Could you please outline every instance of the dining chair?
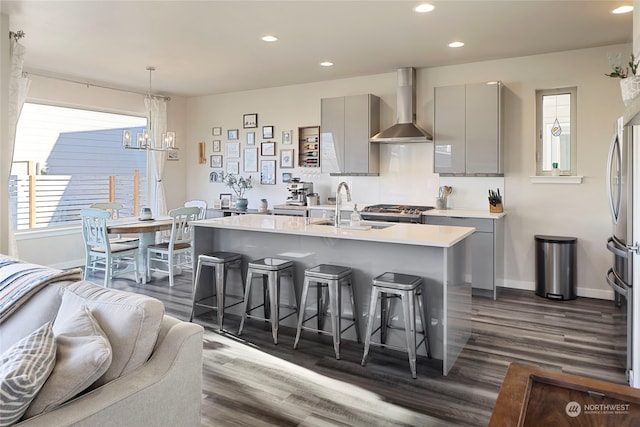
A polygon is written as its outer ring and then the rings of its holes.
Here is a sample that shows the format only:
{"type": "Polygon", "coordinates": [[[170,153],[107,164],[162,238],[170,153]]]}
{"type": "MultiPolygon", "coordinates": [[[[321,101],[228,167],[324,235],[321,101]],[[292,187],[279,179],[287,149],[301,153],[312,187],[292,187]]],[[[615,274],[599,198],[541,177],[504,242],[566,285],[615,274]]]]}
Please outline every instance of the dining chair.
{"type": "Polygon", "coordinates": [[[172,219],[172,224],[169,241],[150,245],[147,250],[147,277],[150,277],[152,271],[165,273],[169,275],[169,279],[170,287],[173,287],[174,281],[173,276],[176,268],[188,268],[192,267],[190,263],[192,248],[191,244],[192,236],[192,227],[189,223],[196,220],[201,208],[196,207],[182,207],[170,210],[168,214],[172,219]]]}
{"type": "Polygon", "coordinates": [[[135,273],[135,279],[138,283],[139,277],[138,246],[134,244],[112,243],[108,236],[106,223],[110,216],[109,212],[101,209],[93,208],[81,208],[82,231],[85,244],[85,249],[86,255],[84,273],[83,279],[86,281],[90,270],[104,272],[104,287],[108,287],[112,278],[133,272],[135,273]],[[133,271],[129,268],[120,268],[123,263],[130,266],[133,265],[133,271]]]}
{"type": "Polygon", "coordinates": [[[206,219],[207,208],[208,206],[206,201],[202,200],[192,200],[184,203],[185,208],[186,207],[198,207],[200,210],[197,219],[200,220],[206,219]]]}
{"type": "MultiPolygon", "coordinates": [[[[94,208],[104,210],[110,213],[110,219],[116,219],[120,218],[120,213],[123,208],[123,204],[116,202],[97,202],[90,205],[90,208],[94,208]]],[[[111,244],[118,243],[134,243],[138,242],[138,237],[134,236],[123,236],[119,234],[115,237],[110,237],[111,244]]]]}

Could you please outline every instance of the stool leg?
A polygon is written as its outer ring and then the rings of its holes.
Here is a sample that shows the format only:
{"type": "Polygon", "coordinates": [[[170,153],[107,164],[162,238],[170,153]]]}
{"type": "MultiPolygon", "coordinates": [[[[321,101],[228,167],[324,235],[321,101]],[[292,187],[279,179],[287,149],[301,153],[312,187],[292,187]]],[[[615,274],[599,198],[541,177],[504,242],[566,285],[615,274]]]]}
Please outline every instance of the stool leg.
{"type": "Polygon", "coordinates": [[[416,344],[415,301],[413,294],[403,291],[401,297],[403,309],[407,349],[410,367],[413,378],[417,378],[416,369],[416,344]]]}
{"type": "Polygon", "coordinates": [[[429,337],[429,326],[426,320],[426,314],[424,310],[422,296],[421,292],[416,294],[416,298],[418,303],[418,308],[423,330],[424,339],[425,345],[425,349],[427,353],[427,357],[431,359],[431,355],[430,351],[431,347],[429,337]]]}
{"type": "Polygon", "coordinates": [[[299,341],[306,311],[306,304],[309,287],[309,282],[310,282],[309,278],[305,276],[303,284],[303,289],[300,303],[301,307],[299,315],[298,320],[296,335],[293,348],[296,349],[299,341]]]}
{"type": "Polygon", "coordinates": [[[336,359],[340,359],[340,350],[341,328],[341,323],[340,319],[341,315],[341,301],[340,288],[337,280],[330,280],[327,285],[329,296],[329,307],[331,311],[331,318],[333,342],[336,359]]]}
{"type": "Polygon", "coordinates": [[[263,289],[263,299],[264,303],[263,308],[264,314],[264,318],[269,319],[271,315],[270,314],[270,308],[271,310],[270,304],[268,304],[269,299],[270,301],[269,292],[269,278],[267,274],[263,274],[265,275],[262,275],[263,289]]]}
{"type": "Polygon", "coordinates": [[[314,281],[316,283],[317,295],[317,330],[324,330],[324,326],[325,322],[324,316],[327,310],[328,299],[327,295],[327,289],[322,282],[314,281]]]}
{"type": "Polygon", "coordinates": [[[373,321],[374,321],[377,302],[379,292],[376,286],[372,287],[371,297],[368,315],[364,346],[364,350],[363,357],[361,363],[365,367],[371,341],[371,335],[373,328],[373,321]]]}
{"type": "Polygon", "coordinates": [[[381,292],[381,315],[380,336],[380,340],[381,344],[386,344],[387,329],[389,322],[389,315],[391,306],[391,302],[394,297],[390,296],[386,292],[381,292]]]}
{"type": "Polygon", "coordinates": [[[202,266],[200,262],[198,262],[196,272],[193,289],[192,307],[189,320],[191,322],[193,319],[195,311],[195,306],[197,294],[199,287],[199,283],[201,271],[202,266]]]}
{"type": "Polygon", "coordinates": [[[216,279],[216,289],[218,310],[217,311],[217,318],[220,332],[223,330],[224,311],[225,303],[226,279],[226,274],[228,266],[225,264],[217,264],[214,268],[216,279]]]}
{"type": "Polygon", "coordinates": [[[277,346],[278,337],[279,323],[279,319],[280,275],[276,272],[268,272],[268,282],[269,302],[271,314],[270,318],[272,326],[272,331],[273,341],[277,346]]]}
{"type": "Polygon", "coordinates": [[[355,293],[351,277],[348,278],[348,283],[350,298],[351,306],[353,315],[353,319],[357,342],[360,343],[362,342],[361,338],[360,329],[358,318],[359,312],[357,311],[357,307],[355,293]]]}
{"type": "Polygon", "coordinates": [[[243,305],[242,317],[238,333],[238,335],[241,335],[243,330],[244,324],[247,317],[247,313],[250,297],[252,277],[253,277],[253,270],[249,268],[247,271],[245,290],[243,305]]]}

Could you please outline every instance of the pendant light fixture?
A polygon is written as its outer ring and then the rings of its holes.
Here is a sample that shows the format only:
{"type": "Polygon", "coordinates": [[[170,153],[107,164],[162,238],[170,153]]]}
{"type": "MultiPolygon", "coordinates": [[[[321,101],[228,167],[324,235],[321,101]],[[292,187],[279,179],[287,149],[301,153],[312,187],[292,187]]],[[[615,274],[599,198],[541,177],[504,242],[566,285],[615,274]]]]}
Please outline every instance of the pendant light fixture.
{"type": "MultiPolygon", "coordinates": [[[[134,141],[130,130],[124,130],[123,135],[123,146],[125,149],[146,150],[161,151],[176,150],[175,141],[175,132],[171,131],[162,134],[158,141],[153,134],[152,122],[153,118],[149,113],[149,122],[147,128],[142,132],[137,134],[136,140],[134,141]]],[[[147,66],[146,69],[149,73],[149,89],[146,98],[151,99],[155,97],[152,94],[152,72],[156,70],[156,68],[152,66],[147,66]]]]}

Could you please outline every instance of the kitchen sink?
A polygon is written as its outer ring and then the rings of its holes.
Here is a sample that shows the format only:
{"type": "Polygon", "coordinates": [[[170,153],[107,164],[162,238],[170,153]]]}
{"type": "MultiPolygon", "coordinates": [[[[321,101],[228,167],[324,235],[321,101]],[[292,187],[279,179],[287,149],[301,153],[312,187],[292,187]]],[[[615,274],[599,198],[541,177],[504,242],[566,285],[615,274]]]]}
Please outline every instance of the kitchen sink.
{"type": "MultiPolygon", "coordinates": [[[[392,223],[383,222],[367,221],[361,221],[359,226],[351,226],[349,221],[341,221],[340,228],[346,229],[357,230],[380,229],[385,229],[391,227],[396,224],[392,223]]],[[[335,221],[332,219],[328,219],[322,218],[320,219],[311,219],[309,224],[318,225],[331,226],[335,226],[335,221]]]]}

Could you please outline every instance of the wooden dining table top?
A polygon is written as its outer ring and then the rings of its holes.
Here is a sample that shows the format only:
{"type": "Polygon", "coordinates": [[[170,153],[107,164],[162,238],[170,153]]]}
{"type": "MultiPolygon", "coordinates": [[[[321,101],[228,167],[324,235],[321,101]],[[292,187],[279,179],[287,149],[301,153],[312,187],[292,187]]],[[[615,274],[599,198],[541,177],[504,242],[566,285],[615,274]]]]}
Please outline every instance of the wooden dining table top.
{"type": "Polygon", "coordinates": [[[161,217],[150,220],[141,220],[136,217],[132,217],[130,218],[121,218],[114,220],[107,221],[107,230],[109,233],[120,234],[142,233],[162,231],[171,229],[172,225],[172,221],[171,217],[161,217]]]}

